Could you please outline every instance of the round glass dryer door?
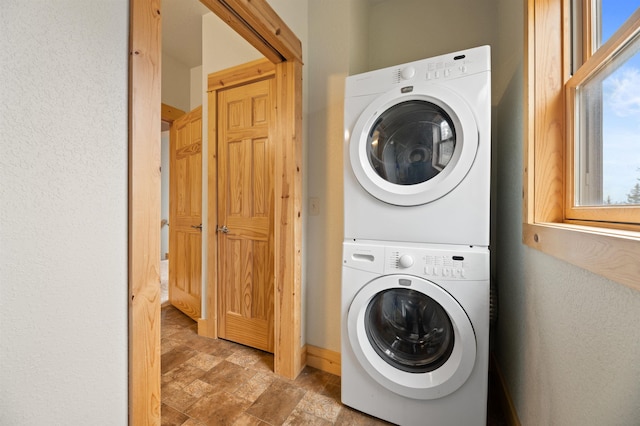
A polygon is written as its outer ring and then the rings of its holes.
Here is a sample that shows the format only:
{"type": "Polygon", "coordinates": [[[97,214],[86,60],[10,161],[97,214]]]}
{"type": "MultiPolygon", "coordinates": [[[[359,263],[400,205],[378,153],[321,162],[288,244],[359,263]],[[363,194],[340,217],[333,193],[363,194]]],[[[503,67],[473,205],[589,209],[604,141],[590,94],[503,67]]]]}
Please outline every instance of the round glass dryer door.
{"type": "Polygon", "coordinates": [[[373,196],[390,204],[407,206],[424,204],[442,197],[455,188],[465,177],[473,163],[478,148],[478,132],[474,117],[468,105],[455,93],[440,86],[413,86],[413,91],[408,94],[401,94],[396,90],[385,94],[378,98],[362,113],[355,126],[350,142],[350,157],[352,168],[360,184],[373,196]]]}
{"type": "Polygon", "coordinates": [[[476,340],[472,325],[464,310],[450,294],[436,284],[418,277],[405,275],[388,275],[374,279],[362,288],[351,303],[347,316],[347,328],[350,345],[358,360],[371,377],[388,389],[403,396],[416,399],[435,399],[450,394],[463,385],[472,372],[476,356],[476,340]]]}

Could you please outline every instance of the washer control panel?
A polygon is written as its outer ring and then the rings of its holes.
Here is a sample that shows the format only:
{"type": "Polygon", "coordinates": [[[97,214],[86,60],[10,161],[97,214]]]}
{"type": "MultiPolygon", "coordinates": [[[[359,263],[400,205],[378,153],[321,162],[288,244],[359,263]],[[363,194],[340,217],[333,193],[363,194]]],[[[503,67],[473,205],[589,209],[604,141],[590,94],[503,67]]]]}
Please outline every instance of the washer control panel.
{"type": "Polygon", "coordinates": [[[463,279],[467,277],[467,269],[474,267],[469,261],[465,262],[465,256],[461,255],[446,255],[428,254],[420,255],[416,262],[413,255],[402,252],[392,252],[389,259],[398,259],[393,261],[388,264],[391,269],[396,269],[400,272],[409,270],[416,275],[450,278],[459,278],[463,279]],[[412,267],[416,265],[418,269],[412,267]]]}
{"type": "Polygon", "coordinates": [[[405,243],[401,245],[387,245],[383,243],[373,242],[360,243],[356,242],[344,242],[343,247],[343,266],[385,274],[394,274],[401,273],[419,276],[429,279],[462,280],[485,280],[489,275],[489,249],[485,247],[478,247],[405,243]]]}

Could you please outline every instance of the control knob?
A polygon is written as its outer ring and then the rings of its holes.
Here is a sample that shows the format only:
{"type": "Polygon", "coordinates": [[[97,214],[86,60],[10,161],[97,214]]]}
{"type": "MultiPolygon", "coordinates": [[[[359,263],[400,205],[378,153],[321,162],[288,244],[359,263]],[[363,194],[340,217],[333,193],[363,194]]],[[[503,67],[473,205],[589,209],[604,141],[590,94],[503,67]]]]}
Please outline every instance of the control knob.
{"type": "Polygon", "coordinates": [[[401,78],[404,80],[408,80],[414,77],[415,73],[415,68],[409,66],[404,68],[403,68],[400,73],[401,78]]]}
{"type": "Polygon", "coordinates": [[[414,262],[413,257],[410,255],[405,254],[405,255],[400,256],[399,260],[398,261],[399,267],[404,268],[408,268],[412,266],[414,262]]]}

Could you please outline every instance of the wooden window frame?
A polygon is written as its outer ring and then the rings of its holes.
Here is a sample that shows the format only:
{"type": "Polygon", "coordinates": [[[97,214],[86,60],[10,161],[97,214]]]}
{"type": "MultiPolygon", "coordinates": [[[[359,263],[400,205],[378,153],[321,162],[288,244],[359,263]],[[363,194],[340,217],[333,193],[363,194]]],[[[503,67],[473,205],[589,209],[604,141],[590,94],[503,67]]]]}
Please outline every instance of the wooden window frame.
{"type": "Polygon", "coordinates": [[[573,189],[568,183],[567,172],[573,163],[569,161],[572,151],[568,143],[566,99],[565,85],[571,79],[570,12],[570,0],[525,0],[525,136],[523,182],[523,242],[529,246],[622,284],[640,291],[640,228],[636,225],[625,225],[596,222],[571,220],[566,217],[566,194],[573,189]]]}

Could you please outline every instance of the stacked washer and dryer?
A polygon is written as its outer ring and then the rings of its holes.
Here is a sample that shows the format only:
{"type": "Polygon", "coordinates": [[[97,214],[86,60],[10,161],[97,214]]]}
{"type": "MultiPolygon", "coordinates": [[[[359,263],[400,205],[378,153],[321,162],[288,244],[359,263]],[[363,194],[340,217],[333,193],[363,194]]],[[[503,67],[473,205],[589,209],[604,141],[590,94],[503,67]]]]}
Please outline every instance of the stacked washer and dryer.
{"type": "Polygon", "coordinates": [[[483,46],[348,77],[346,81],[344,175],[345,239],[343,245],[342,295],[342,400],[344,404],[366,413],[400,425],[486,425],[490,292],[489,249],[490,169],[490,48],[483,46]]]}

